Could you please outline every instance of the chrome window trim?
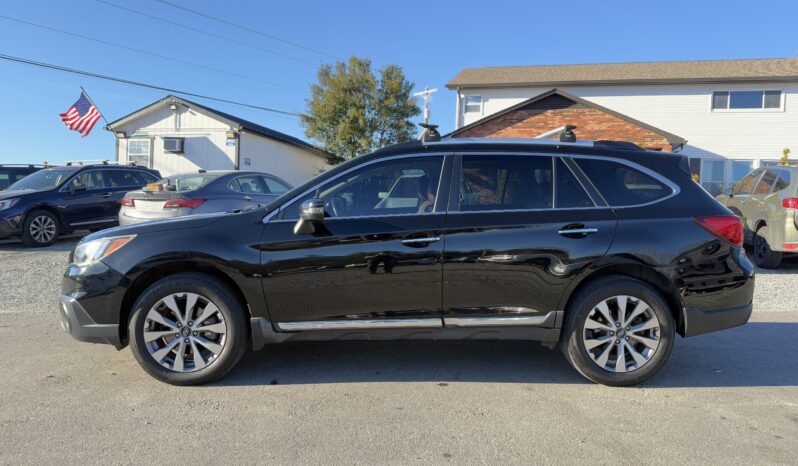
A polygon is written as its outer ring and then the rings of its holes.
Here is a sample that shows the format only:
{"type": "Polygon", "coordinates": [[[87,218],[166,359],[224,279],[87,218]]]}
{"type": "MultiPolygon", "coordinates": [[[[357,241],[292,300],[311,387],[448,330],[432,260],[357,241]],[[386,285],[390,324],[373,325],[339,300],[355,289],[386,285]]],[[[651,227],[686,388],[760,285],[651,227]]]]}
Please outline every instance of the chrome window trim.
{"type": "MultiPolygon", "coordinates": [[[[441,158],[442,165],[438,183],[438,189],[436,193],[436,200],[440,193],[441,185],[440,181],[443,174],[443,158],[449,153],[414,153],[410,154],[403,154],[379,158],[358,164],[340,173],[334,177],[326,180],[322,184],[322,186],[334,181],[356,170],[381,162],[405,159],[408,158],[433,157],[437,156],[441,158]]],[[[318,190],[321,186],[317,184],[298,195],[283,203],[272,212],[264,217],[263,223],[268,223],[272,218],[280,213],[288,206],[309,193],[318,190]]],[[[411,214],[398,214],[371,216],[335,217],[337,219],[360,218],[393,216],[406,215],[422,215],[417,213],[411,214]]],[[[440,212],[434,211],[423,215],[427,215],[440,212]]],[[[286,220],[294,222],[297,220],[286,220]]]]}
{"type": "MultiPolygon", "coordinates": [[[[425,214],[411,213],[394,214],[384,215],[367,215],[361,216],[339,217],[330,217],[325,219],[325,222],[338,220],[361,219],[395,217],[399,217],[418,216],[422,215],[426,217],[438,215],[445,215],[445,212],[430,212],[425,214]]],[[[284,223],[296,223],[297,220],[279,219],[268,223],[275,223],[273,224],[284,223]]],[[[276,213],[272,212],[266,216],[269,217],[276,213]]]]}
{"type": "MultiPolygon", "coordinates": [[[[638,164],[625,159],[612,157],[591,155],[573,154],[563,154],[561,157],[573,159],[587,159],[600,160],[618,163],[625,165],[642,172],[661,182],[670,188],[672,192],[670,195],[645,203],[620,206],[615,206],[607,202],[608,207],[614,209],[637,208],[652,205],[666,200],[678,195],[681,191],[680,187],[669,179],[654,171],[638,164]]],[[[584,173],[586,178],[592,182],[591,177],[577,164],[578,168],[584,173]]],[[[596,191],[601,194],[600,190],[596,187],[596,191]]]]}
{"type": "Polygon", "coordinates": [[[331,330],[352,330],[369,329],[392,328],[442,328],[443,324],[441,318],[418,318],[414,319],[379,319],[345,320],[305,321],[295,322],[280,322],[274,323],[278,330],[283,331],[331,330]]]}

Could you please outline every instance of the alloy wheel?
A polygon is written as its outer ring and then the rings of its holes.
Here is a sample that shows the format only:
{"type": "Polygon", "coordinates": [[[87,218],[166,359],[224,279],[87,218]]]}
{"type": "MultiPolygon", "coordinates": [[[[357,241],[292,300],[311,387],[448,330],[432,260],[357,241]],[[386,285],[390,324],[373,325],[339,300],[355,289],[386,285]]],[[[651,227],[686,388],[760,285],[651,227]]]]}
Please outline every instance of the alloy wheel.
{"type": "Polygon", "coordinates": [[[44,244],[53,240],[56,234],[56,225],[54,220],[52,217],[45,215],[40,215],[32,219],[29,228],[30,235],[36,242],[44,244]]]}
{"type": "Polygon", "coordinates": [[[220,309],[206,297],[192,293],[184,292],[170,294],[159,301],[150,309],[145,319],[143,336],[146,347],[151,357],[162,366],[176,372],[192,372],[205,368],[214,362],[224,350],[228,328],[220,309]]]}
{"type": "Polygon", "coordinates": [[[648,363],[656,353],[660,343],[660,323],[653,309],[643,300],[630,296],[621,295],[608,298],[597,304],[587,316],[582,333],[584,346],[594,363],[603,369],[612,372],[624,373],[636,370],[648,363]]]}

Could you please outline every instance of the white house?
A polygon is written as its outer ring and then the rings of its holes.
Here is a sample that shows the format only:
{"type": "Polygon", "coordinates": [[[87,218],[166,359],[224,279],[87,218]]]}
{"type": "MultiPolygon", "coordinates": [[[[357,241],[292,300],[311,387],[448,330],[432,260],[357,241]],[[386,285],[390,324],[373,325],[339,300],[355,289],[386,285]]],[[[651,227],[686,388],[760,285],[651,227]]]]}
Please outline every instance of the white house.
{"type": "Polygon", "coordinates": [[[718,193],[724,185],[735,182],[753,168],[780,160],[784,148],[791,148],[794,158],[798,158],[798,59],[728,60],[476,68],[465,68],[446,85],[457,92],[456,129],[451,136],[535,137],[566,124],[575,124],[577,137],[585,139],[629,140],[654,150],[679,150],[690,158],[692,171],[700,175],[702,184],[712,193],[718,193]]]}
{"type": "Polygon", "coordinates": [[[301,140],[234,116],[181,98],[170,95],[111,123],[106,128],[116,134],[116,161],[126,163],[132,162],[158,170],[163,176],[202,169],[207,170],[249,170],[271,173],[295,185],[299,184],[329,168],[325,152],[301,140]]]}

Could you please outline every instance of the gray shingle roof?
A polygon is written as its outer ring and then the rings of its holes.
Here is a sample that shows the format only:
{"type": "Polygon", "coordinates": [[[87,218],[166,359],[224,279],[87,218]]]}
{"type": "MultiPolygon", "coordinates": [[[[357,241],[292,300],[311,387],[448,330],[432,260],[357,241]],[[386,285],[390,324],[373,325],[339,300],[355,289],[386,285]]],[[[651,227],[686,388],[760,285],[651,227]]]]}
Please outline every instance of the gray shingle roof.
{"type": "Polygon", "coordinates": [[[447,84],[447,88],[541,86],[648,84],[669,83],[754,82],[798,81],[798,58],[774,59],[720,60],[692,61],[652,62],[529,66],[474,68],[463,69],[447,84]]]}

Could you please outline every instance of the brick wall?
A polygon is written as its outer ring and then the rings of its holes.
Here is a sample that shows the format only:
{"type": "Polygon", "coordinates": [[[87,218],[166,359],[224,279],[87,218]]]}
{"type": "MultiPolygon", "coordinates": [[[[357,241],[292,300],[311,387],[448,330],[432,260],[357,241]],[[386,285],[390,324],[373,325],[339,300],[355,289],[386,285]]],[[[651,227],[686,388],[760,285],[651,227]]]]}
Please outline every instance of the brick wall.
{"type": "Polygon", "coordinates": [[[568,124],[577,126],[576,133],[577,139],[630,141],[647,149],[669,151],[671,147],[666,138],[655,132],[638,126],[621,118],[555,94],[498,117],[477,125],[453,137],[485,137],[530,138],[568,124]]]}

